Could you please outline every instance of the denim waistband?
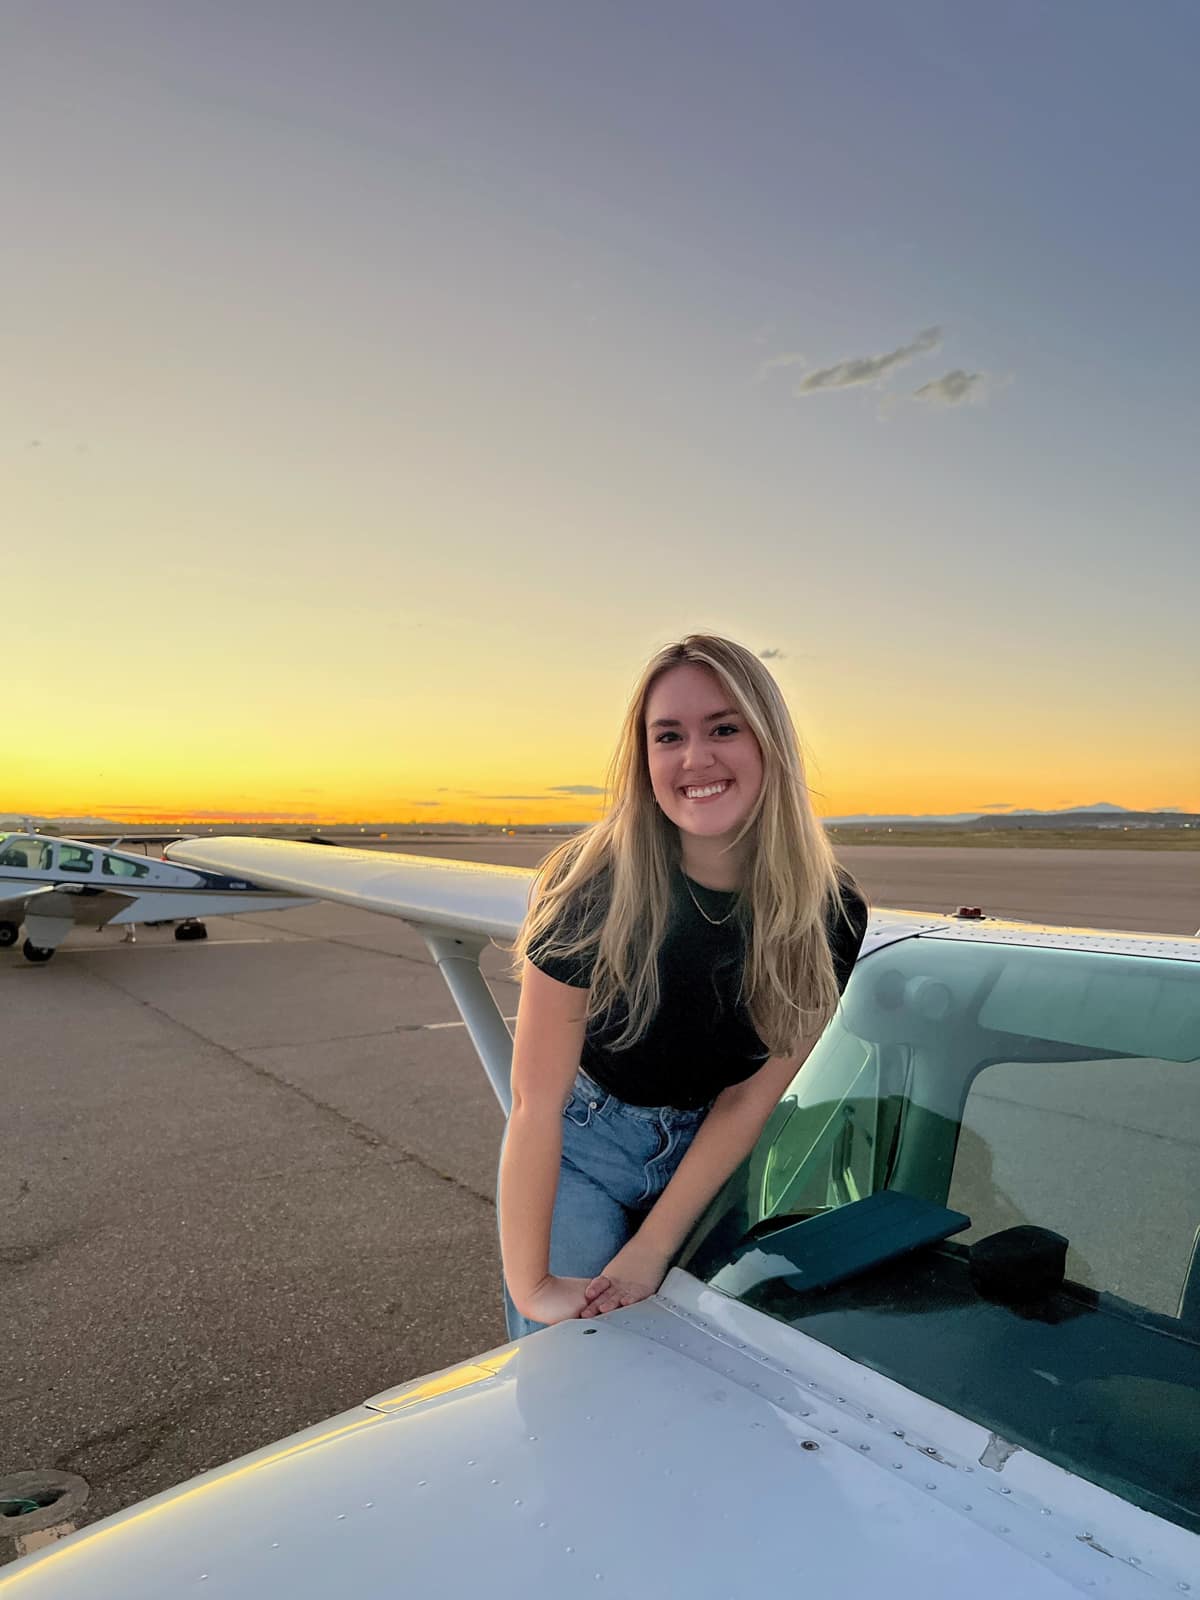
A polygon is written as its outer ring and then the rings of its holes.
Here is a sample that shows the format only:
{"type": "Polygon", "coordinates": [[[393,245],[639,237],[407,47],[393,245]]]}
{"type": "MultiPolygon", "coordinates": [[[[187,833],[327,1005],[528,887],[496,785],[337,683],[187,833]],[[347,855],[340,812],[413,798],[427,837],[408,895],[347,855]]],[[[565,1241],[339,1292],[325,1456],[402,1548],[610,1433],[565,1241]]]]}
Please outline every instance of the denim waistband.
{"type": "Polygon", "coordinates": [[[590,1098],[602,1101],[609,1100],[618,1108],[619,1114],[641,1120],[661,1120],[667,1126],[673,1125],[683,1127],[697,1123],[703,1119],[711,1107],[712,1102],[698,1108],[681,1108],[669,1106],[655,1106],[639,1105],[625,1101],[596,1081],[581,1067],[577,1069],[576,1083],[590,1098]]]}

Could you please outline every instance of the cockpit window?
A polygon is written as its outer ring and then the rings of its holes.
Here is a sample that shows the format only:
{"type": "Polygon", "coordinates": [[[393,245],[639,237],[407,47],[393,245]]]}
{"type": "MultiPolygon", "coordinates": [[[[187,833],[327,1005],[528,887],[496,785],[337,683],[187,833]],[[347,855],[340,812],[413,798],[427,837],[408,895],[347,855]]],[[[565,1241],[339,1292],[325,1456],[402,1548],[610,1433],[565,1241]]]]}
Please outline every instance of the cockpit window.
{"type": "Polygon", "coordinates": [[[16,835],[0,840],[0,867],[12,867],[37,870],[48,870],[50,865],[50,847],[38,838],[16,835]]]}
{"type": "Polygon", "coordinates": [[[150,872],[147,864],[134,861],[119,856],[105,855],[102,859],[102,874],[109,876],[129,879],[146,878],[150,872]]]}
{"type": "Polygon", "coordinates": [[[90,873],[93,869],[94,855],[92,851],[79,846],[63,844],[59,846],[58,865],[60,871],[75,873],[90,873]]]}
{"type": "Polygon", "coordinates": [[[776,1110],[751,1158],[727,1184],[689,1242],[680,1264],[706,1281],[1002,1435],[1184,1527],[1200,1533],[1200,963],[914,938],[860,961],[836,1017],[776,1110]]]}

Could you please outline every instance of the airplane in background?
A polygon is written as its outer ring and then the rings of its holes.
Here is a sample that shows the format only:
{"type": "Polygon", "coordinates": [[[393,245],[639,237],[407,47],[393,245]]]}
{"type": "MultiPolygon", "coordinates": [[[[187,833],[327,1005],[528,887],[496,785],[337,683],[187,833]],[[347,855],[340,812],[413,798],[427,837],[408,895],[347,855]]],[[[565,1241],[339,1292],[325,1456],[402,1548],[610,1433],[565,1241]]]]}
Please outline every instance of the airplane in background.
{"type": "MultiPolygon", "coordinates": [[[[768,1120],[757,1145],[708,1206],[655,1296],[594,1320],[568,1320],[415,1381],[30,1553],[0,1574],[1,1600],[162,1600],[211,1590],[231,1600],[270,1595],[509,1597],[580,1592],[719,1600],[798,1587],[823,1595],[1045,1600],[1171,1600],[1200,1591],[1200,953],[1195,940],[876,910],[840,1008],[768,1120]]],[[[509,1111],[512,1038],[478,964],[484,947],[517,934],[535,874],[515,868],[251,838],[210,838],[169,847],[193,868],[399,917],[419,931],[450,990],[502,1108],[509,1111]]],[[[61,1517],[51,1481],[10,1528],[46,1529],[61,1517]]],[[[575,1092],[562,1114],[583,1123],[607,1110],[575,1092]]]]}
{"type": "Polygon", "coordinates": [[[126,926],[131,943],[135,923],[176,922],[175,938],[183,942],[207,938],[203,917],[290,909],[313,902],[290,893],[266,888],[244,877],[182,867],[164,860],[32,832],[0,834],[0,949],[17,944],[24,923],[23,955],[32,963],[47,963],[72,928],[80,926],[98,929],[110,924],[126,926]]]}

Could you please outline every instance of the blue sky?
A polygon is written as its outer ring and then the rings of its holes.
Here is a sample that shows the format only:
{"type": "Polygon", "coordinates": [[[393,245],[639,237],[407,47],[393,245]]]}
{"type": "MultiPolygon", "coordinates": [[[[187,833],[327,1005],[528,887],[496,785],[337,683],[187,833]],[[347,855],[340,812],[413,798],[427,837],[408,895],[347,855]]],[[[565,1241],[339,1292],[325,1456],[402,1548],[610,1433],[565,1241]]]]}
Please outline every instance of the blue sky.
{"type": "MultiPolygon", "coordinates": [[[[1026,804],[1200,802],[1200,753],[1194,742],[1198,369],[1195,67],[1200,15],[1192,5],[604,4],[51,3],[9,5],[0,127],[22,159],[9,205],[7,393],[0,401],[0,446],[15,527],[61,559],[94,567],[94,600],[45,674],[45,694],[66,707],[84,664],[119,635],[126,669],[109,686],[118,710],[174,708],[194,737],[157,755],[175,790],[285,800],[303,774],[330,805],[429,793],[437,775],[526,788],[597,782],[636,666],[669,636],[707,626],[781,652],[779,671],[837,810],[963,810],[1009,791],[1026,804]],[[371,750],[399,681],[428,684],[416,717],[421,753],[371,750]],[[193,623],[171,630],[172,683],[137,672],[163,648],[162,585],[187,595],[193,623]],[[315,709],[329,753],[315,782],[306,727],[315,709]],[[219,750],[225,790],[205,788],[219,750]]],[[[22,610],[13,647],[35,651],[43,624],[22,610]]],[[[159,781],[147,746],[136,786],[159,781]]]]}

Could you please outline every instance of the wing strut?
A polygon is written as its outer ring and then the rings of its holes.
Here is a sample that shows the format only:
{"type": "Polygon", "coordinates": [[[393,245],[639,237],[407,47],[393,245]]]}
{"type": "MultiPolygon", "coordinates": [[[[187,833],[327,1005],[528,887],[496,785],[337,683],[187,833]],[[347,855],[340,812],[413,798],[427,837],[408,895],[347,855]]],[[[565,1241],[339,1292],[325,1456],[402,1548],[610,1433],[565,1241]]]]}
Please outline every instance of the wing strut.
{"type": "Polygon", "coordinates": [[[506,1118],[511,1110],[511,1076],[513,1039],[479,966],[479,955],[488,943],[484,939],[452,935],[443,930],[417,924],[418,928],[451,994],[506,1118]]]}

